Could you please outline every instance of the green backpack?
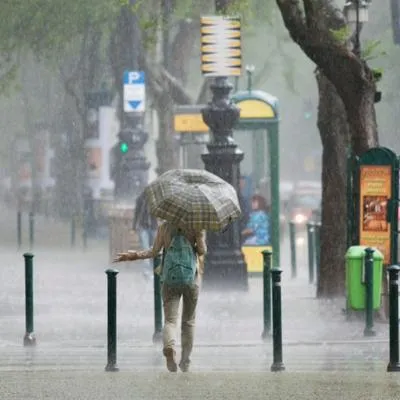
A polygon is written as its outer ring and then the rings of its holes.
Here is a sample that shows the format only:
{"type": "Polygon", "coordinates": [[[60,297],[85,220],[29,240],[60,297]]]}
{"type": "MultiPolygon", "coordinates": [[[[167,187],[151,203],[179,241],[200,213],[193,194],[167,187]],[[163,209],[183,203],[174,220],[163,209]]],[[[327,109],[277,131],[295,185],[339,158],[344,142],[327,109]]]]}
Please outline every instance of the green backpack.
{"type": "Polygon", "coordinates": [[[162,274],[162,282],[171,286],[178,286],[193,283],[196,274],[197,266],[194,248],[185,236],[179,233],[173,236],[170,247],[164,251],[162,274]]]}

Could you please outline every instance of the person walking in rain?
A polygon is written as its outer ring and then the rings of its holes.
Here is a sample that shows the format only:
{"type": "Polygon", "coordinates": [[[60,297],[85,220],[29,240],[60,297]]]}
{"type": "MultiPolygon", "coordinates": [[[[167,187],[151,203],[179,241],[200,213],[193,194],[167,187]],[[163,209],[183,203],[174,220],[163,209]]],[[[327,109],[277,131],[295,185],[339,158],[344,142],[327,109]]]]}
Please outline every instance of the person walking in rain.
{"type": "Polygon", "coordinates": [[[163,332],[163,353],[166,358],[167,369],[171,372],[176,372],[177,368],[175,342],[180,299],[183,298],[183,303],[181,327],[181,338],[182,352],[179,366],[182,372],[188,372],[193,345],[195,326],[196,309],[199,293],[199,285],[201,270],[198,260],[203,258],[206,252],[205,231],[192,231],[183,229],[169,222],[165,222],[159,226],[154,243],[152,248],[140,251],[130,251],[118,254],[113,262],[129,261],[156,258],[163,249],[163,258],[160,271],[155,271],[161,274],[163,304],[165,320],[163,332]]]}
{"type": "Polygon", "coordinates": [[[182,326],[181,335],[182,352],[179,367],[184,372],[188,371],[193,344],[196,308],[199,292],[200,276],[202,272],[202,262],[206,252],[205,231],[221,231],[230,223],[240,217],[241,211],[236,191],[234,187],[219,177],[204,170],[186,169],[176,169],[165,172],[145,188],[146,197],[151,214],[165,221],[158,229],[154,243],[152,248],[144,251],[130,251],[119,254],[113,261],[117,262],[157,257],[163,249],[163,259],[161,265],[162,294],[165,319],[163,334],[163,352],[166,358],[168,371],[177,372],[175,342],[175,335],[180,299],[183,298],[182,326]]]}

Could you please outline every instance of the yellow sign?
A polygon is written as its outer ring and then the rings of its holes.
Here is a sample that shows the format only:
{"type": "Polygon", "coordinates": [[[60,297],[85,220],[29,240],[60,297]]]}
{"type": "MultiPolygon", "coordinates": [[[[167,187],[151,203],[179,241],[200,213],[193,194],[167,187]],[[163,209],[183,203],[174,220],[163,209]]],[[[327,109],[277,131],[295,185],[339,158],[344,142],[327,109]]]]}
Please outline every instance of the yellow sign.
{"type": "Polygon", "coordinates": [[[241,26],[240,20],[239,18],[235,18],[222,16],[223,17],[211,16],[205,16],[200,18],[203,25],[214,25],[216,21],[218,21],[219,26],[225,26],[229,28],[240,28],[241,26]]]}
{"type": "Polygon", "coordinates": [[[204,76],[241,76],[241,27],[240,18],[236,17],[212,16],[210,17],[201,17],[201,69],[204,76]]]}
{"type": "MultiPolygon", "coordinates": [[[[204,54],[211,53],[215,53],[219,51],[220,51],[220,49],[217,45],[209,44],[210,45],[206,45],[202,46],[202,50],[204,54]]],[[[226,56],[231,57],[237,57],[241,56],[241,49],[225,49],[223,50],[226,56]]]]}
{"type": "MultiPolygon", "coordinates": [[[[209,45],[207,44],[212,44],[216,45],[216,46],[221,53],[225,53],[226,49],[228,51],[232,48],[240,48],[241,44],[241,43],[240,39],[232,39],[226,38],[223,43],[221,43],[222,41],[215,35],[203,35],[202,40],[202,44],[209,45]]],[[[202,51],[204,50],[202,46],[202,51]]]]}
{"type": "Polygon", "coordinates": [[[248,100],[244,100],[236,104],[240,109],[240,119],[254,119],[258,118],[262,119],[271,118],[275,118],[275,113],[271,105],[259,100],[250,99],[248,100]]]}
{"type": "Polygon", "coordinates": [[[198,132],[207,133],[209,132],[209,128],[204,122],[200,113],[194,113],[190,114],[176,114],[174,117],[174,130],[181,133],[188,132],[198,132]]]}
{"type": "MultiPolygon", "coordinates": [[[[218,55],[213,54],[209,54],[207,55],[202,55],[201,59],[203,63],[204,62],[208,62],[210,63],[214,62],[218,62],[218,55]]],[[[239,59],[233,59],[230,61],[230,65],[226,65],[227,68],[234,66],[241,66],[241,60],[239,59]]]]}
{"type": "MultiPolygon", "coordinates": [[[[219,33],[220,27],[210,26],[208,27],[202,27],[201,30],[201,34],[215,35],[219,33]]],[[[240,30],[233,30],[225,33],[225,37],[228,38],[240,38],[241,34],[240,30]]]]}
{"type": "Polygon", "coordinates": [[[388,219],[388,201],[392,195],[391,191],[392,171],[391,166],[377,166],[360,166],[360,219],[359,223],[360,229],[360,245],[376,248],[381,251],[384,257],[384,264],[391,264],[391,228],[388,219]]]}
{"type": "Polygon", "coordinates": [[[242,246],[242,252],[244,256],[247,267],[247,273],[263,273],[263,258],[262,251],[267,250],[272,250],[272,246],[242,246]]]}
{"type": "Polygon", "coordinates": [[[225,65],[214,65],[210,63],[211,64],[203,64],[201,69],[202,69],[203,74],[207,76],[240,76],[241,74],[241,68],[228,67],[225,65]]]}

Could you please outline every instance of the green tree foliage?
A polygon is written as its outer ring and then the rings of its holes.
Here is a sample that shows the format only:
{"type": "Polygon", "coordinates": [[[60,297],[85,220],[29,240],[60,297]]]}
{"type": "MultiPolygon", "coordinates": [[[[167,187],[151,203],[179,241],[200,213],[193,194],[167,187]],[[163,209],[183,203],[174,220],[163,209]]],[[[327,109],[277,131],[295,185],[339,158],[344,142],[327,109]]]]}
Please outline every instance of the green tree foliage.
{"type": "MultiPolygon", "coordinates": [[[[0,82],[9,84],[15,75],[18,65],[24,61],[24,55],[30,51],[39,60],[53,66],[55,72],[64,83],[64,90],[73,100],[82,125],[85,121],[84,92],[99,88],[101,82],[112,82],[112,88],[120,93],[121,79],[121,68],[115,65],[121,60],[113,54],[122,54],[133,46],[127,46],[127,41],[112,41],[121,24],[121,16],[134,15],[140,34],[140,63],[133,68],[145,69],[147,76],[147,88],[149,97],[154,104],[158,104],[159,114],[165,114],[165,104],[168,103],[169,112],[172,112],[174,104],[194,103],[198,97],[204,103],[211,94],[204,83],[201,97],[196,96],[202,82],[199,65],[199,19],[201,15],[211,15],[215,13],[215,0],[201,0],[197,1],[181,0],[101,0],[28,0],[5,0],[0,18],[0,82]],[[165,45],[165,54],[160,54],[159,49],[165,45]],[[6,79],[1,81],[1,70],[6,79]],[[164,7],[168,2],[169,8],[164,7]]],[[[272,0],[228,0],[227,5],[227,13],[241,15],[245,34],[253,35],[261,20],[273,25],[272,0]]],[[[264,66],[257,69],[256,81],[260,80],[270,64],[268,50],[263,56],[264,66]]],[[[285,67],[285,74],[288,81],[293,80],[290,70],[285,67]]],[[[272,53],[280,53],[281,44],[277,42],[272,53]]],[[[119,37],[130,37],[129,32],[119,32],[119,37]]],[[[77,136],[83,137],[84,125],[77,136]]],[[[166,137],[171,138],[173,133],[165,131],[166,137]]],[[[291,62],[284,64],[290,66],[291,62]]]]}

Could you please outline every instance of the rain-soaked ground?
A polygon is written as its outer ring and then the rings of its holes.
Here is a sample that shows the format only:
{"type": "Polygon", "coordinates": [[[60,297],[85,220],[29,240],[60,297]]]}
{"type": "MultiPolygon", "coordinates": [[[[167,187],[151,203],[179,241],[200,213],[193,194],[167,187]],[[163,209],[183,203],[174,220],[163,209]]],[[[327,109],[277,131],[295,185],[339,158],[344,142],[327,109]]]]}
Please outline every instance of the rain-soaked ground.
{"type": "Polygon", "coordinates": [[[107,374],[103,372],[91,372],[48,371],[44,372],[2,373],[0,385],[1,398],[9,400],[40,400],[47,399],[89,400],[108,400],[112,399],[123,400],[184,400],[188,399],[199,400],[257,400],[261,399],[288,400],[370,400],[374,399],[385,400],[399,399],[400,385],[397,375],[380,373],[376,374],[367,372],[348,374],[340,372],[328,373],[281,373],[277,374],[257,372],[231,372],[178,374],[138,372],[120,372],[116,374],[107,374]]]}
{"type": "Polygon", "coordinates": [[[368,339],[363,336],[364,321],[346,321],[342,311],[345,301],[326,302],[315,299],[315,286],[308,283],[304,246],[298,248],[299,263],[298,278],[291,280],[286,242],[283,247],[283,360],[287,371],[277,374],[269,371],[273,360],[271,340],[262,341],[262,279],[250,277],[248,293],[201,293],[198,310],[196,340],[190,374],[174,376],[166,372],[160,346],[152,343],[154,328],[152,283],[144,279],[142,263],[118,264],[118,365],[121,371],[115,374],[103,372],[106,362],[106,279],[105,270],[108,266],[108,243],[89,241],[87,250],[70,248],[68,226],[38,217],[34,264],[35,292],[35,331],[38,345],[34,348],[23,348],[22,341],[25,326],[24,311],[24,271],[22,254],[26,247],[16,250],[14,218],[12,214],[2,216],[0,236],[2,260],[0,274],[0,399],[157,399],[182,398],[236,399],[242,398],[313,399],[390,399],[400,398],[397,374],[387,374],[388,350],[388,324],[375,322],[376,336],[368,339]]]}

